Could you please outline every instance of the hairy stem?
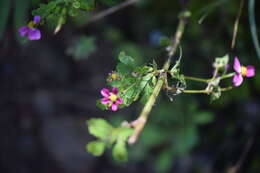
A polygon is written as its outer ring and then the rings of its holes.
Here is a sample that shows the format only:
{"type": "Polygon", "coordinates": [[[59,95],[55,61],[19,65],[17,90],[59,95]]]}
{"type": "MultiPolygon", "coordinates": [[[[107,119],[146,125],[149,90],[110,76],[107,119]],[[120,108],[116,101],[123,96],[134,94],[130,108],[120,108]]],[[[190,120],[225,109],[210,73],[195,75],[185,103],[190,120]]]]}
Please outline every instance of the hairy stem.
{"type": "MultiPolygon", "coordinates": [[[[135,143],[143,129],[145,125],[149,115],[161,90],[165,80],[164,81],[165,76],[163,75],[161,75],[158,80],[154,89],[151,95],[148,100],[139,116],[132,124],[135,130],[132,136],[128,139],[128,143],[131,144],[135,143]]],[[[171,47],[171,50],[169,51],[168,58],[164,64],[163,66],[163,70],[166,71],[169,69],[172,56],[175,54],[179,44],[184,31],[185,26],[186,22],[186,17],[181,17],[179,22],[178,25],[177,30],[175,34],[174,40],[171,47]]]]}

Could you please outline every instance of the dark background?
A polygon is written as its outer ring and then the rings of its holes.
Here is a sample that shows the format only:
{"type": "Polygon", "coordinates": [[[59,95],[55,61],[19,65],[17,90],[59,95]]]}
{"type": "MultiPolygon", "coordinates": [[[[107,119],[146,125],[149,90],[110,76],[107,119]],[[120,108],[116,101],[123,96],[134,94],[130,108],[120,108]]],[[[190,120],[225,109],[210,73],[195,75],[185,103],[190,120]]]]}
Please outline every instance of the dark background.
{"type": "MultiPolygon", "coordinates": [[[[87,17],[83,14],[73,19],[69,19],[66,24],[58,34],[54,35],[51,27],[41,25],[42,37],[41,41],[31,41],[24,43],[17,34],[17,29],[31,19],[30,10],[37,7],[38,1],[23,1],[12,1],[12,5],[5,30],[1,33],[0,52],[0,173],[7,173],[111,173],[130,173],[134,172],[149,173],[164,172],[187,173],[195,173],[228,172],[234,165],[241,166],[240,173],[258,173],[260,169],[259,133],[260,111],[260,89],[259,70],[260,64],[253,45],[248,20],[247,2],[245,2],[240,22],[235,50],[230,49],[233,27],[238,11],[240,1],[230,0],[218,0],[219,4],[212,5],[213,1],[207,0],[174,1],[170,0],[145,0],[121,10],[98,21],[86,25],[87,17]],[[161,96],[158,100],[146,127],[137,144],[129,148],[129,162],[117,164],[112,158],[110,149],[102,157],[95,157],[86,152],[85,145],[94,138],[89,135],[87,131],[86,120],[94,117],[103,117],[116,124],[124,119],[131,120],[135,119],[142,108],[142,104],[138,102],[131,106],[115,113],[101,110],[96,107],[96,100],[101,98],[100,90],[106,86],[106,76],[115,68],[117,54],[123,49],[140,63],[149,63],[154,59],[161,64],[165,58],[165,53],[162,48],[158,46],[158,37],[162,35],[173,36],[178,20],[178,13],[185,7],[191,10],[192,16],[189,20],[181,45],[183,49],[182,68],[184,74],[209,78],[212,72],[212,63],[215,57],[219,57],[229,53],[231,59],[230,63],[232,68],[233,57],[237,55],[243,64],[251,64],[256,66],[257,74],[254,78],[246,79],[242,86],[231,91],[223,93],[220,99],[211,104],[207,95],[178,95],[171,103],[165,92],[161,92],[161,96]],[[202,24],[197,23],[204,14],[208,14],[202,24]],[[25,9],[18,10],[25,2],[29,5],[25,9]],[[82,38],[91,39],[83,43],[79,42],[82,38]],[[74,48],[80,45],[84,48],[78,50],[74,48]]],[[[107,9],[108,5],[98,3],[94,13],[107,9]]],[[[189,87],[201,89],[205,86],[191,83],[189,87]]],[[[260,29],[259,13],[256,13],[256,23],[260,29]]],[[[256,4],[256,12],[259,11],[259,5],[256,4]]],[[[228,79],[225,84],[231,84],[228,79]]]]}

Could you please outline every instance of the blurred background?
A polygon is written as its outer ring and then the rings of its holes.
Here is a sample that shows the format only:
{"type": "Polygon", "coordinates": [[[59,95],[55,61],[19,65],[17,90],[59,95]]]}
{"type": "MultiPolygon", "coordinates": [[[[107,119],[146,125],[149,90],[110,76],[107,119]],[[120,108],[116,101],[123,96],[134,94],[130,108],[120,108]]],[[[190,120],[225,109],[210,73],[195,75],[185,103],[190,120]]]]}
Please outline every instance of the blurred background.
{"type": "MultiPolygon", "coordinates": [[[[248,16],[248,6],[245,2],[240,21],[235,49],[231,51],[230,47],[232,39],[233,27],[239,8],[240,1],[224,0],[159,0],[142,0],[100,20],[91,23],[87,23],[91,16],[122,2],[122,0],[103,0],[97,1],[95,10],[90,13],[81,13],[74,18],[70,18],[57,35],[53,35],[53,27],[48,25],[39,26],[42,33],[42,39],[38,41],[30,41],[26,42],[19,37],[17,30],[32,19],[31,10],[37,7],[44,0],[0,0],[0,173],[9,173],[132,173],[136,172],[145,173],[219,173],[223,172],[260,173],[260,141],[257,137],[260,133],[260,84],[259,73],[260,61],[257,57],[251,37],[248,16]],[[110,149],[102,157],[95,157],[86,152],[85,145],[94,138],[87,133],[86,119],[97,117],[105,118],[114,124],[118,124],[123,120],[132,120],[137,117],[143,105],[138,102],[115,113],[110,111],[102,111],[96,107],[96,100],[101,98],[100,90],[106,86],[106,76],[115,68],[118,53],[123,50],[134,58],[140,63],[149,63],[154,59],[161,65],[165,59],[165,49],[159,46],[159,37],[164,36],[173,36],[177,25],[179,12],[187,7],[192,13],[185,31],[181,45],[183,50],[182,67],[184,74],[200,77],[209,78],[212,72],[212,64],[214,58],[230,54],[232,66],[234,56],[238,56],[242,63],[255,65],[257,70],[256,77],[245,80],[243,85],[229,92],[224,92],[219,100],[211,103],[209,97],[205,95],[179,95],[170,100],[168,94],[163,91],[154,108],[147,124],[138,142],[129,148],[129,161],[125,163],[117,163],[112,159],[110,149]]],[[[190,88],[203,89],[204,85],[189,83],[190,88]]],[[[256,12],[257,25],[260,29],[260,15],[256,12]]],[[[260,10],[259,2],[256,2],[256,11],[260,10]]],[[[230,84],[230,79],[224,85],[230,84]]]]}

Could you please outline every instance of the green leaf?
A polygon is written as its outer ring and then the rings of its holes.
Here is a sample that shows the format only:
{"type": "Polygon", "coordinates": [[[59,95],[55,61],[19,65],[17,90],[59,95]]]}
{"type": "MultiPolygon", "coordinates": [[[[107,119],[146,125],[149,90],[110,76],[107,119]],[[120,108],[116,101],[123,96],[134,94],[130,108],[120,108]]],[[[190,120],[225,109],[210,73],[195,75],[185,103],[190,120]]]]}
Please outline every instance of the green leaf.
{"type": "Polygon", "coordinates": [[[119,63],[116,67],[117,72],[121,75],[126,75],[130,73],[131,72],[131,68],[128,68],[130,67],[122,63],[119,63]]]}
{"type": "Polygon", "coordinates": [[[114,146],[112,152],[112,154],[115,160],[121,162],[126,162],[128,159],[128,154],[125,143],[123,142],[117,142],[114,146]]]}
{"type": "Polygon", "coordinates": [[[121,62],[126,65],[132,67],[134,67],[135,63],[134,59],[131,57],[125,54],[125,52],[120,52],[119,57],[118,57],[120,61],[121,62]]]}
{"type": "Polygon", "coordinates": [[[118,141],[123,142],[124,142],[133,134],[134,130],[135,129],[124,127],[120,127],[118,130],[117,139],[118,141]]]}
{"type": "Polygon", "coordinates": [[[101,156],[104,152],[106,145],[104,142],[100,141],[91,141],[93,142],[89,142],[86,147],[87,151],[95,156],[101,156]]]}
{"type": "Polygon", "coordinates": [[[8,18],[11,5],[11,1],[9,0],[1,0],[0,3],[0,22],[1,20],[0,25],[0,42],[3,36],[4,32],[7,22],[8,18]]]}
{"type": "Polygon", "coordinates": [[[96,51],[95,40],[95,38],[93,37],[81,36],[72,46],[68,48],[67,52],[70,56],[71,54],[75,60],[80,60],[87,59],[92,53],[96,51]]]}
{"type": "Polygon", "coordinates": [[[87,121],[87,122],[89,133],[94,136],[100,139],[105,140],[109,140],[110,135],[111,136],[113,129],[113,128],[106,120],[99,118],[93,118],[87,121]]]}

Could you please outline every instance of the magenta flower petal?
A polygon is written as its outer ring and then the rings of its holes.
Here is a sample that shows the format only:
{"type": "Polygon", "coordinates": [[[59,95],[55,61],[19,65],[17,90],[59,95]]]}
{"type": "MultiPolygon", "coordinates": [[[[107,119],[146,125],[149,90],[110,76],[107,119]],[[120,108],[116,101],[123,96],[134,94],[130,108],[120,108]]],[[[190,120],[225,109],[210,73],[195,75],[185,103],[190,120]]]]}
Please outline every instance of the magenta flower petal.
{"type": "Polygon", "coordinates": [[[122,98],[118,98],[116,101],[116,104],[122,104],[123,103],[123,99],[122,98]]]}
{"type": "Polygon", "coordinates": [[[34,16],[34,18],[33,22],[36,24],[38,24],[40,22],[41,18],[40,16],[34,16]]]}
{"type": "Polygon", "coordinates": [[[243,80],[243,78],[241,74],[236,74],[233,78],[233,82],[234,86],[238,87],[239,86],[242,84],[243,80]]]}
{"type": "Polygon", "coordinates": [[[235,57],[234,61],[234,65],[233,66],[234,70],[238,73],[241,73],[241,65],[237,57],[235,57]]]}
{"type": "Polygon", "coordinates": [[[108,98],[103,98],[102,100],[101,98],[101,103],[105,105],[111,102],[112,101],[108,98]]]}
{"type": "Polygon", "coordinates": [[[246,77],[253,77],[255,74],[255,67],[250,65],[249,65],[245,68],[247,68],[247,72],[246,77]]]}
{"type": "Polygon", "coordinates": [[[113,111],[117,111],[118,109],[118,105],[115,103],[114,102],[111,106],[111,110],[113,111]]]}
{"type": "Polygon", "coordinates": [[[116,88],[112,88],[112,93],[116,95],[118,94],[118,89],[116,88]]]}
{"type": "Polygon", "coordinates": [[[41,34],[40,30],[36,29],[29,29],[28,35],[28,39],[31,40],[39,40],[41,38],[41,34]]]}
{"type": "Polygon", "coordinates": [[[107,97],[111,96],[110,95],[110,93],[108,89],[107,88],[103,88],[101,91],[102,96],[107,97]]]}
{"type": "Polygon", "coordinates": [[[28,34],[28,33],[30,29],[28,26],[23,26],[21,27],[20,27],[18,31],[19,31],[20,36],[22,36],[22,37],[28,34]]]}

